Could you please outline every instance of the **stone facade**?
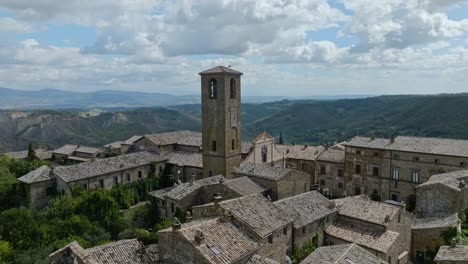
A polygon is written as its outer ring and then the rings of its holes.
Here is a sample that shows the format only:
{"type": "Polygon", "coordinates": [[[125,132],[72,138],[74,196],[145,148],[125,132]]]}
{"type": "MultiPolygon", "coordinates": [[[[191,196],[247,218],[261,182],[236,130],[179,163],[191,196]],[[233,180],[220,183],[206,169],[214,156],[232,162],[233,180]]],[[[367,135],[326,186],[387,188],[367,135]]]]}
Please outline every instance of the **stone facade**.
{"type": "Polygon", "coordinates": [[[442,246],[437,253],[436,257],[435,258],[435,262],[438,264],[468,264],[468,246],[456,245],[453,245],[449,246],[442,246]]]}
{"type": "Polygon", "coordinates": [[[230,180],[232,171],[239,166],[242,158],[241,153],[241,77],[242,73],[225,67],[219,66],[200,73],[201,77],[202,117],[202,140],[203,162],[203,171],[204,177],[221,174],[230,180]]]}
{"type": "Polygon", "coordinates": [[[321,193],[328,197],[336,198],[337,197],[344,197],[346,193],[345,186],[345,165],[344,167],[345,154],[344,150],[336,149],[328,149],[321,153],[317,159],[316,164],[315,170],[316,180],[315,184],[319,185],[319,189],[321,193]]]}

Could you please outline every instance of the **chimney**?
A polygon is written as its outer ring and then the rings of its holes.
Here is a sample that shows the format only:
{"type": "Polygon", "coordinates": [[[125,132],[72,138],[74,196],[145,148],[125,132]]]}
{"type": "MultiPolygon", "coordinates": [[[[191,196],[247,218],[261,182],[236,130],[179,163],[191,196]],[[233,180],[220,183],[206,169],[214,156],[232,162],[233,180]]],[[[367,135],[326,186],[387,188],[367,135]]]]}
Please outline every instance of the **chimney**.
{"type": "Polygon", "coordinates": [[[464,180],[460,180],[459,182],[459,186],[457,186],[461,189],[462,189],[466,187],[466,184],[464,180]]]}
{"type": "Polygon", "coordinates": [[[174,232],[181,229],[181,224],[178,218],[176,217],[173,218],[172,227],[172,231],[174,231],[174,232]]]}
{"type": "Polygon", "coordinates": [[[336,203],[335,202],[331,200],[328,207],[330,209],[334,209],[336,207],[336,203]]]}
{"type": "Polygon", "coordinates": [[[308,145],[304,145],[303,151],[304,150],[308,148],[308,145]]]}
{"type": "Polygon", "coordinates": [[[96,158],[95,156],[92,156],[90,159],[91,162],[95,162],[96,158]]]}
{"type": "Polygon", "coordinates": [[[450,247],[453,248],[457,246],[457,239],[455,238],[454,237],[451,241],[451,243],[450,247]]]}
{"type": "Polygon", "coordinates": [[[224,183],[224,178],[222,177],[219,181],[220,184],[224,183]]]}
{"type": "Polygon", "coordinates": [[[370,133],[370,137],[369,135],[371,141],[375,139],[375,137],[373,133],[370,133]]]}
{"type": "Polygon", "coordinates": [[[225,210],[223,215],[225,220],[228,221],[230,221],[232,218],[232,214],[229,210],[225,210]]]}
{"type": "Polygon", "coordinates": [[[400,205],[404,212],[406,209],[406,205],[404,201],[401,201],[400,205]]]}
{"type": "Polygon", "coordinates": [[[389,223],[390,219],[390,216],[388,215],[386,215],[384,222],[385,223],[389,223]]]}
{"type": "Polygon", "coordinates": [[[391,143],[394,143],[395,141],[395,136],[392,134],[390,138],[391,143]]]}
{"type": "Polygon", "coordinates": [[[204,241],[205,237],[204,236],[203,231],[202,231],[199,229],[198,228],[195,232],[195,242],[199,245],[201,245],[204,241]]]}
{"type": "Polygon", "coordinates": [[[267,198],[270,202],[271,200],[271,199],[270,195],[267,195],[267,198]]]}
{"type": "Polygon", "coordinates": [[[218,193],[213,199],[214,201],[214,206],[219,206],[219,202],[223,199],[222,198],[218,193]]]}
{"type": "Polygon", "coordinates": [[[192,220],[193,219],[191,214],[190,211],[187,211],[185,218],[185,222],[188,223],[190,223],[192,220]]]}

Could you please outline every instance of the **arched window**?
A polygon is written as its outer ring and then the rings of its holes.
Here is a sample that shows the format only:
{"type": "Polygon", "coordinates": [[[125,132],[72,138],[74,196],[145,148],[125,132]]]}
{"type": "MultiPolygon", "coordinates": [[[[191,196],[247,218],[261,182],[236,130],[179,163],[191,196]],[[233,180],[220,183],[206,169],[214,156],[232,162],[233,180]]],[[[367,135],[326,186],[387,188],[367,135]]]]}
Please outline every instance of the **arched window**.
{"type": "Polygon", "coordinates": [[[230,97],[231,99],[235,99],[236,97],[236,83],[234,78],[231,78],[230,83],[230,97]]]}
{"type": "Polygon", "coordinates": [[[262,162],[265,162],[263,163],[267,162],[267,154],[268,150],[267,145],[264,145],[262,148],[261,152],[262,158],[262,162]]]}
{"type": "Polygon", "coordinates": [[[210,99],[216,99],[217,95],[217,83],[216,79],[212,79],[210,80],[209,89],[209,95],[210,99]]]}
{"type": "Polygon", "coordinates": [[[216,141],[213,141],[212,144],[212,151],[216,152],[216,141]]]}
{"type": "Polygon", "coordinates": [[[232,145],[232,150],[235,150],[236,149],[235,140],[236,139],[232,139],[232,143],[231,141],[232,145]]]}

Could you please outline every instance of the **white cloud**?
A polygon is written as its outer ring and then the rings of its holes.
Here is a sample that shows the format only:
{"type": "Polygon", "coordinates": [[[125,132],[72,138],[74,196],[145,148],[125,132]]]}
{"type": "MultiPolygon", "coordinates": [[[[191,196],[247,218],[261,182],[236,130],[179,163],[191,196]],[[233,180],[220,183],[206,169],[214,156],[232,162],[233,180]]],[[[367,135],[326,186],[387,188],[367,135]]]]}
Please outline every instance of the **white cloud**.
{"type": "Polygon", "coordinates": [[[14,19],[9,17],[2,17],[4,18],[0,18],[0,32],[7,32],[22,33],[31,32],[32,28],[28,24],[14,19]]]}

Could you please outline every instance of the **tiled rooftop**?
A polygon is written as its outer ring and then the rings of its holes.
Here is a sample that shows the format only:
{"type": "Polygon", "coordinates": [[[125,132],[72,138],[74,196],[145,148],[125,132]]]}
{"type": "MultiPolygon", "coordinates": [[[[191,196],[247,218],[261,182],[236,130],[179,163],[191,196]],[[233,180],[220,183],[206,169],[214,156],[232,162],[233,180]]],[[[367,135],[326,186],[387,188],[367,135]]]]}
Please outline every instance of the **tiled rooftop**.
{"type": "Polygon", "coordinates": [[[67,144],[53,151],[52,152],[56,154],[66,155],[70,155],[80,146],[76,145],[67,144]]]}
{"type": "Polygon", "coordinates": [[[341,245],[327,246],[318,248],[314,251],[299,264],[367,264],[379,264],[386,263],[366,250],[355,244],[339,244],[341,245]]]}
{"type": "Polygon", "coordinates": [[[454,189],[455,190],[460,190],[459,186],[460,180],[464,180],[466,185],[468,185],[468,170],[463,170],[465,171],[459,171],[453,172],[434,175],[430,177],[428,181],[417,186],[417,188],[422,188],[432,186],[435,184],[442,184],[454,189]]]}
{"type": "Polygon", "coordinates": [[[128,169],[150,164],[151,162],[156,161],[156,162],[166,160],[165,156],[153,154],[148,152],[140,152],[136,153],[101,159],[91,162],[86,162],[75,165],[67,166],[61,166],[54,169],[54,174],[62,179],[66,182],[70,182],[93,177],[114,172],[128,169]]]}
{"type": "Polygon", "coordinates": [[[47,166],[44,165],[34,170],[19,178],[17,179],[20,181],[29,184],[45,181],[49,180],[54,179],[54,178],[51,173],[51,169],[47,166]]]}
{"type": "Polygon", "coordinates": [[[278,264],[280,263],[276,261],[256,254],[250,258],[246,264],[278,264]]]}
{"type": "Polygon", "coordinates": [[[144,137],[156,145],[172,145],[176,144],[180,145],[200,147],[202,144],[202,135],[200,132],[186,131],[174,131],[176,132],[171,132],[145,135],[144,137]]]}
{"type": "Polygon", "coordinates": [[[238,71],[232,69],[228,67],[220,66],[216,66],[216,67],[203,71],[199,73],[200,75],[209,74],[224,73],[228,73],[238,75],[242,75],[242,73],[238,71]]]}
{"type": "Polygon", "coordinates": [[[79,147],[74,151],[77,152],[78,152],[90,154],[96,154],[102,152],[102,150],[97,148],[81,146],[79,147]]]}
{"type": "MultiPolygon", "coordinates": [[[[26,150],[22,151],[9,152],[1,154],[0,153],[0,157],[2,155],[10,156],[8,157],[19,159],[26,159],[28,156],[28,150],[26,150]]],[[[50,159],[52,155],[52,153],[51,152],[44,149],[35,149],[35,155],[37,159],[43,160],[50,159]]]]}
{"type": "Polygon", "coordinates": [[[324,151],[325,149],[324,147],[320,146],[297,145],[282,145],[278,144],[274,146],[281,152],[285,153],[286,157],[290,159],[309,160],[313,161],[316,160],[320,153],[324,151]]]}
{"type": "MultiPolygon", "coordinates": [[[[180,230],[176,231],[182,235],[183,239],[191,243],[193,247],[203,255],[209,263],[224,264],[232,263],[240,258],[254,253],[259,249],[259,245],[241,229],[237,227],[232,223],[221,218],[214,218],[216,219],[207,220],[188,224],[190,225],[183,224],[180,230]],[[202,231],[205,240],[200,244],[195,241],[195,235],[197,230],[202,231]]],[[[173,232],[171,228],[160,231],[161,232],[173,232]]]]}
{"type": "Polygon", "coordinates": [[[382,225],[387,225],[385,220],[388,214],[391,220],[399,212],[400,208],[399,206],[393,205],[386,203],[373,201],[365,198],[361,196],[353,196],[334,200],[339,211],[339,214],[342,215],[358,219],[372,223],[382,225]]]}
{"type": "Polygon", "coordinates": [[[142,243],[135,239],[130,239],[126,240],[121,240],[114,242],[91,248],[87,249],[88,254],[99,263],[104,264],[125,264],[129,263],[136,264],[149,264],[153,263],[149,256],[146,253],[144,247],[142,243]]]}
{"type": "Polygon", "coordinates": [[[287,198],[274,202],[277,206],[287,213],[287,214],[295,219],[294,228],[298,229],[304,226],[314,222],[336,212],[337,212],[334,203],[329,200],[318,192],[316,191],[312,191],[305,193],[287,198]]]}
{"type": "Polygon", "coordinates": [[[123,142],[124,141],[117,141],[115,142],[114,142],[104,145],[105,148],[109,148],[114,149],[120,148],[123,142]]]}
{"type": "Polygon", "coordinates": [[[293,218],[289,216],[281,209],[268,200],[260,194],[256,194],[220,202],[222,208],[231,212],[235,218],[246,224],[256,232],[259,236],[263,238],[269,235],[273,232],[293,222],[293,218]]]}
{"type": "Polygon", "coordinates": [[[343,220],[337,220],[335,223],[327,228],[326,233],[329,235],[348,242],[355,243],[361,246],[369,248],[381,252],[386,253],[390,248],[396,241],[399,235],[398,233],[391,231],[383,231],[383,228],[377,228],[370,224],[359,224],[350,222],[343,220]]]}
{"type": "Polygon", "coordinates": [[[345,156],[345,152],[344,150],[334,149],[328,149],[320,154],[317,159],[319,161],[331,162],[336,163],[343,163],[344,165],[345,156]]]}
{"type": "Polygon", "coordinates": [[[438,252],[434,260],[437,261],[450,261],[450,263],[468,263],[468,246],[456,245],[458,246],[444,246],[440,247],[438,252]]]}
{"type": "Polygon", "coordinates": [[[241,153],[244,154],[249,154],[252,146],[253,144],[250,142],[241,142],[241,153]]]}
{"type": "Polygon", "coordinates": [[[241,175],[257,177],[276,181],[280,180],[286,176],[293,172],[299,172],[293,169],[289,168],[275,167],[270,164],[243,163],[242,165],[235,170],[235,173],[241,175]]]}
{"type": "Polygon", "coordinates": [[[174,187],[170,187],[165,189],[158,190],[148,193],[152,196],[161,199],[164,197],[167,197],[171,199],[178,200],[182,199],[188,195],[189,195],[195,191],[198,191],[201,187],[215,184],[219,184],[221,179],[224,180],[224,177],[221,175],[217,175],[211,177],[198,180],[192,182],[194,183],[188,182],[182,183],[174,187]]]}
{"type": "Polygon", "coordinates": [[[246,176],[242,177],[241,177],[229,180],[223,182],[224,185],[237,193],[241,196],[244,196],[254,194],[261,193],[269,189],[267,188],[266,188],[256,183],[246,176]]]}
{"type": "Polygon", "coordinates": [[[458,223],[458,215],[459,214],[455,213],[454,214],[444,215],[435,216],[420,218],[415,218],[412,227],[412,229],[423,229],[442,228],[452,226],[456,226],[458,223]]]}
{"type": "Polygon", "coordinates": [[[139,140],[144,136],[136,135],[134,136],[133,136],[126,140],[122,142],[122,144],[131,145],[135,143],[135,142],[139,140]]]}
{"type": "Polygon", "coordinates": [[[355,137],[344,145],[367,148],[374,148],[386,150],[413,152],[431,154],[454,156],[468,157],[468,140],[447,139],[441,138],[410,137],[409,137],[410,136],[397,136],[392,144],[391,139],[379,138],[372,139],[369,137],[355,137]]]}
{"type": "Polygon", "coordinates": [[[202,153],[190,152],[172,152],[166,155],[169,157],[168,162],[170,164],[176,165],[180,167],[186,166],[190,167],[201,168],[203,167],[202,153]]]}

